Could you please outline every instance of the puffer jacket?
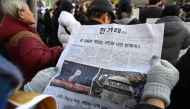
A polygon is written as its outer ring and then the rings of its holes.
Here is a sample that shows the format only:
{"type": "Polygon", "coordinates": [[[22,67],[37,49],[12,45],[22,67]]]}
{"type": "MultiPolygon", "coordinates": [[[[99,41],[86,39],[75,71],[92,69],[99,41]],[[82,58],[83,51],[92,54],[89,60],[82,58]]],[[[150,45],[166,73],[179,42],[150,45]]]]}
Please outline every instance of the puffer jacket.
{"type": "Polygon", "coordinates": [[[161,18],[155,23],[165,23],[164,35],[164,39],[163,43],[162,52],[161,58],[166,60],[170,62],[170,63],[174,65],[176,62],[178,58],[179,53],[181,49],[185,49],[189,47],[190,43],[190,35],[189,31],[185,28],[180,18],[176,16],[167,16],[162,18],[161,18]]]}
{"type": "Polygon", "coordinates": [[[39,37],[39,40],[38,40],[31,35],[34,34],[38,36],[40,36],[39,35],[34,27],[30,27],[30,26],[9,15],[5,15],[5,16],[1,23],[0,24],[0,41],[2,42],[6,42],[13,36],[18,33],[25,31],[32,33],[32,34],[27,34],[22,38],[18,41],[18,45],[14,45],[11,43],[7,43],[6,46],[7,50],[12,62],[22,71],[25,81],[26,82],[30,81],[34,76],[37,72],[43,69],[55,66],[61,54],[63,49],[62,48],[58,46],[50,49],[43,43],[42,42],[39,37]]]}
{"type": "Polygon", "coordinates": [[[76,27],[80,25],[81,25],[74,17],[72,14],[65,11],[62,11],[58,20],[59,24],[58,32],[58,36],[59,40],[62,44],[63,48],[65,48],[67,44],[70,37],[70,36],[66,31],[64,27],[65,26],[67,30],[71,33],[72,30],[75,25],[76,27]]]}
{"type": "Polygon", "coordinates": [[[114,20],[115,23],[123,25],[131,25],[140,24],[139,20],[136,19],[135,16],[131,15],[129,18],[127,15],[127,13],[123,12],[122,13],[122,19],[118,20],[119,19],[114,20]]]}

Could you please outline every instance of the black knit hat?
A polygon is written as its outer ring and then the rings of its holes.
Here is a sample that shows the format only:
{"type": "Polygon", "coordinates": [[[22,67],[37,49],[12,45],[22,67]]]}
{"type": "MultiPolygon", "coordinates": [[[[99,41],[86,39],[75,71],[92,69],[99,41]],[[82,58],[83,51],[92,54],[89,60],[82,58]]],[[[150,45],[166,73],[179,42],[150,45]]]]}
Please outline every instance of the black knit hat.
{"type": "Polygon", "coordinates": [[[66,0],[62,2],[62,11],[72,11],[70,10],[74,8],[71,2],[70,2],[66,0]]]}
{"type": "Polygon", "coordinates": [[[113,12],[112,6],[110,2],[107,0],[94,0],[90,5],[88,9],[88,11],[93,11],[104,12],[108,12],[111,16],[111,20],[115,20],[116,18],[114,13],[113,12]]]}
{"type": "Polygon", "coordinates": [[[162,13],[162,17],[169,16],[179,16],[180,10],[179,6],[175,5],[168,5],[170,6],[166,6],[162,13]]]}

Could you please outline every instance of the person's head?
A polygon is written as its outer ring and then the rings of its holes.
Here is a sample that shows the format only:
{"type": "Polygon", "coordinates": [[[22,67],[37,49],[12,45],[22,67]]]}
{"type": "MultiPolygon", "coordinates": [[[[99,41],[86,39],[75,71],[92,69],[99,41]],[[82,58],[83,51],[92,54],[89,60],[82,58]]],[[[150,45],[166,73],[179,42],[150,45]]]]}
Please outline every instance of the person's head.
{"type": "Polygon", "coordinates": [[[56,3],[56,7],[61,7],[62,6],[62,2],[65,0],[58,0],[56,3]]]}
{"type": "Polygon", "coordinates": [[[3,12],[4,16],[6,14],[10,15],[15,18],[19,20],[24,23],[28,24],[29,25],[33,25],[35,23],[34,16],[34,15],[30,10],[27,4],[22,0],[1,0],[2,10],[3,8],[3,12]]]}
{"type": "Polygon", "coordinates": [[[133,14],[132,13],[131,0],[120,0],[118,4],[118,9],[116,13],[118,21],[119,20],[123,18],[122,14],[125,13],[127,14],[125,16],[129,18],[131,18],[129,17],[133,14]]]}
{"type": "Polygon", "coordinates": [[[158,5],[161,0],[149,0],[149,5],[158,5]]]}
{"type": "Polygon", "coordinates": [[[85,5],[81,5],[79,9],[80,9],[81,12],[86,13],[87,11],[87,9],[85,5]]]}
{"type": "Polygon", "coordinates": [[[76,70],[74,75],[77,76],[81,75],[82,71],[79,69],[76,70]]]}
{"type": "Polygon", "coordinates": [[[66,11],[72,14],[73,14],[73,8],[74,8],[71,2],[70,2],[66,0],[62,2],[62,11],[66,11]]]}
{"type": "Polygon", "coordinates": [[[86,1],[84,4],[86,7],[87,9],[90,5],[90,1],[86,1]]]}
{"type": "Polygon", "coordinates": [[[113,12],[112,6],[110,2],[107,0],[94,0],[90,5],[87,11],[87,14],[89,18],[94,20],[98,21],[103,24],[108,24],[112,21],[110,20],[115,20],[116,17],[115,16],[113,12]]]}
{"type": "Polygon", "coordinates": [[[75,11],[78,12],[79,10],[79,6],[77,4],[75,7],[75,11]]]}
{"type": "Polygon", "coordinates": [[[179,16],[180,10],[179,6],[175,5],[169,5],[167,6],[166,6],[162,13],[162,17],[169,16],[179,16]]]}
{"type": "Polygon", "coordinates": [[[54,9],[50,9],[49,12],[54,13],[55,10],[54,9]]]}
{"type": "Polygon", "coordinates": [[[42,15],[42,12],[41,11],[43,10],[39,9],[38,12],[38,14],[42,15]]]}

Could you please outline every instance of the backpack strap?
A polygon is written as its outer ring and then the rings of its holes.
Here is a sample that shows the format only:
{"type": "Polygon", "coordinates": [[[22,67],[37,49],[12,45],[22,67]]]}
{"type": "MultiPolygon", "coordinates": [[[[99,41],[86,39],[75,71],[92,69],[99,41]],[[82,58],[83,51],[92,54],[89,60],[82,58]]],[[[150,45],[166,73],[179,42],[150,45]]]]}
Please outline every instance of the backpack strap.
{"type": "Polygon", "coordinates": [[[71,34],[66,27],[67,26],[63,26],[65,29],[65,31],[68,32],[66,33],[70,35],[71,34]]]}
{"type": "Polygon", "coordinates": [[[25,37],[32,37],[39,41],[41,44],[44,44],[40,37],[36,34],[33,33],[29,31],[22,31],[18,33],[17,33],[9,38],[7,41],[7,43],[15,46],[18,47],[21,40],[25,37]]]}

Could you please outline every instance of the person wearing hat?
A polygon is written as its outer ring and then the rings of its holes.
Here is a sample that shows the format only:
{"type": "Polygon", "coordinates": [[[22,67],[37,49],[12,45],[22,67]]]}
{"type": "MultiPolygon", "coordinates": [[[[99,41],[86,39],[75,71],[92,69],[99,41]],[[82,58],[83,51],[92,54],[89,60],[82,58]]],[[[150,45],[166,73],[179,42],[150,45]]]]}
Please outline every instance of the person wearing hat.
{"type": "Polygon", "coordinates": [[[162,53],[161,58],[166,60],[170,62],[171,64],[175,65],[176,61],[177,63],[178,56],[180,52],[181,49],[185,49],[189,47],[190,43],[190,34],[188,30],[184,26],[182,21],[179,17],[180,8],[176,5],[170,5],[166,7],[165,8],[162,13],[162,18],[159,19],[156,23],[156,24],[161,23],[165,23],[164,34],[164,38],[163,42],[162,53]]]}
{"type": "Polygon", "coordinates": [[[74,18],[73,13],[73,8],[75,7],[73,7],[71,2],[67,1],[63,1],[62,4],[62,11],[58,20],[59,24],[58,32],[58,36],[59,40],[62,44],[63,48],[65,48],[67,44],[70,37],[71,31],[74,26],[77,26],[82,25],[74,18]]]}
{"type": "Polygon", "coordinates": [[[117,17],[117,20],[113,20],[116,22],[114,23],[125,25],[127,25],[140,24],[139,20],[136,19],[135,16],[131,15],[134,13],[132,13],[131,0],[120,0],[118,4],[118,9],[116,13],[117,17]]]}
{"type": "Polygon", "coordinates": [[[115,20],[116,18],[113,12],[112,6],[110,2],[107,0],[94,0],[90,5],[87,11],[87,15],[89,18],[89,20],[83,24],[86,25],[90,25],[105,24],[110,24],[111,20],[115,20]]]}
{"type": "Polygon", "coordinates": [[[141,23],[146,23],[147,18],[161,18],[162,13],[163,9],[159,7],[158,6],[160,2],[160,0],[149,0],[149,4],[148,8],[141,11],[139,17],[140,24],[141,23]]]}

